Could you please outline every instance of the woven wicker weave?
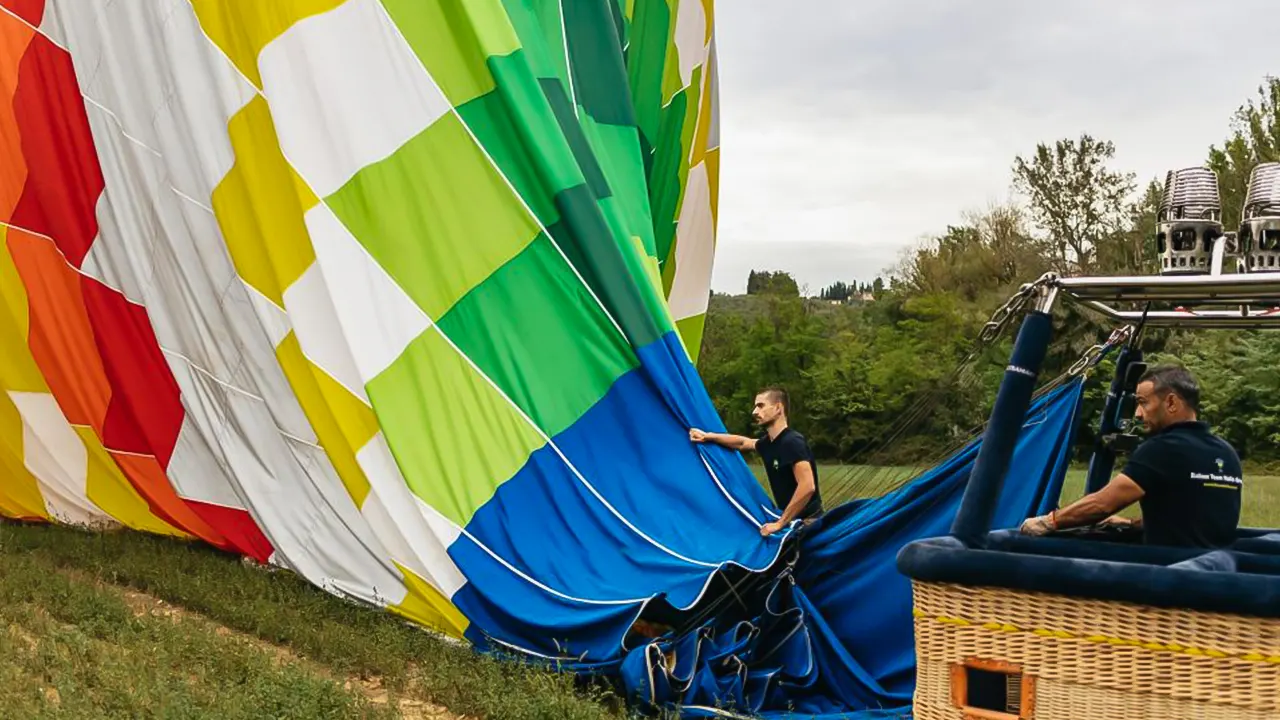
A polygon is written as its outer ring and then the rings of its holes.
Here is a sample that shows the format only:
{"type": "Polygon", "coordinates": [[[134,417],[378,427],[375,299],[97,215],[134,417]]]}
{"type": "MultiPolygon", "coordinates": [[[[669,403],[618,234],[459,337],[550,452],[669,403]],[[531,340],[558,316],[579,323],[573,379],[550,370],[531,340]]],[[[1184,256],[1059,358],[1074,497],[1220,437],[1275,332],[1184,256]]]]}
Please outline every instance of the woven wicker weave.
{"type": "Polygon", "coordinates": [[[953,701],[952,667],[971,661],[1002,661],[1016,666],[1034,680],[1033,717],[1037,720],[1088,718],[1238,718],[1246,720],[1280,719],[1280,620],[1180,610],[999,589],[914,582],[915,630],[918,672],[914,715],[921,720],[961,720],[968,716],[953,701]]]}

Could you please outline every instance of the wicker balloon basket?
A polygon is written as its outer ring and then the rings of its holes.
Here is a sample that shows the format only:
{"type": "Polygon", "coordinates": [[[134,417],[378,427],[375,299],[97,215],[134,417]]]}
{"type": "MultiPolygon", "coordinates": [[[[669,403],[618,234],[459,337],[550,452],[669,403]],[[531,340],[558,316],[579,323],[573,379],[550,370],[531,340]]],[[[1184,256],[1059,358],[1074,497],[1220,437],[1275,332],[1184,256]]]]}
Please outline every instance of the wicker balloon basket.
{"type": "Polygon", "coordinates": [[[914,710],[917,720],[1080,720],[1086,718],[1275,720],[1280,717],[1280,620],[1163,608],[1001,589],[914,581],[913,586],[918,671],[914,710]]]}

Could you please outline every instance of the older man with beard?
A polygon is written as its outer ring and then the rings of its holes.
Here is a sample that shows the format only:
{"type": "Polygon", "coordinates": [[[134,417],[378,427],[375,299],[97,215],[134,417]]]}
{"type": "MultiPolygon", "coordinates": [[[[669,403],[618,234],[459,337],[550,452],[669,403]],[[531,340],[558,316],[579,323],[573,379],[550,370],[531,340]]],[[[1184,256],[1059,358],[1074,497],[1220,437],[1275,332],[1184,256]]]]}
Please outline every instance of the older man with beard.
{"type": "Polygon", "coordinates": [[[1029,519],[1020,527],[1023,534],[1042,535],[1057,530],[1090,525],[1103,521],[1110,524],[1129,524],[1141,527],[1145,544],[1205,548],[1222,548],[1236,540],[1241,507],[1242,475],[1240,460],[1230,444],[1210,432],[1208,424],[1198,419],[1200,392],[1194,377],[1182,367],[1166,366],[1150,369],[1136,385],[1137,416],[1149,436],[1133,452],[1124,468],[1106,487],[1050,514],[1029,519]],[[1142,519],[1134,522],[1111,516],[1136,502],[1142,507],[1142,519]]]}

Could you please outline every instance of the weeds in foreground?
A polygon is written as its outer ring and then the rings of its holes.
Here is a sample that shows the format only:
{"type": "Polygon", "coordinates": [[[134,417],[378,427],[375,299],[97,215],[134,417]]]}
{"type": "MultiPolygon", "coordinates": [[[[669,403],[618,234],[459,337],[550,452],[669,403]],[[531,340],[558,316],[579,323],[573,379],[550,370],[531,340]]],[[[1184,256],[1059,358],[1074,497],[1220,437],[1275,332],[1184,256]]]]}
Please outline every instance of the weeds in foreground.
{"type": "MultiPolygon", "coordinates": [[[[75,647],[96,647],[91,641],[106,642],[99,660],[66,661],[83,673],[107,673],[107,678],[92,677],[93,682],[111,688],[111,673],[140,682],[138,702],[159,702],[185,683],[193,715],[166,715],[176,717],[200,717],[198,700],[206,695],[218,699],[219,715],[229,717],[217,688],[238,686],[248,708],[258,707],[254,717],[378,717],[378,708],[368,708],[349,694],[325,694],[337,686],[318,679],[305,684],[301,675],[272,675],[275,685],[263,685],[257,665],[252,673],[247,658],[224,657],[206,646],[182,645],[151,657],[154,666],[139,665],[132,657],[144,654],[144,636],[129,635],[124,644],[113,639],[123,633],[161,633],[135,619],[123,602],[110,600],[110,591],[76,586],[65,574],[73,570],[97,581],[130,587],[200,614],[214,622],[284,648],[339,675],[360,680],[377,678],[394,700],[406,696],[445,706],[455,715],[477,718],[584,720],[627,717],[620,698],[604,689],[583,686],[570,675],[482,656],[463,644],[453,643],[412,626],[397,617],[330,596],[288,572],[264,572],[204,545],[131,532],[90,534],[62,527],[0,523],[0,563],[5,563],[0,588],[0,607],[22,608],[24,622],[35,623],[32,613],[43,607],[64,631],[82,634],[86,639],[75,647]],[[293,697],[296,716],[266,711],[293,697]],[[54,588],[70,592],[69,600],[58,600],[54,588]],[[187,670],[197,679],[178,681],[187,670]]],[[[32,697],[41,666],[0,664],[0,692],[32,697]]],[[[90,681],[82,675],[63,674],[72,689],[90,681]]]]}

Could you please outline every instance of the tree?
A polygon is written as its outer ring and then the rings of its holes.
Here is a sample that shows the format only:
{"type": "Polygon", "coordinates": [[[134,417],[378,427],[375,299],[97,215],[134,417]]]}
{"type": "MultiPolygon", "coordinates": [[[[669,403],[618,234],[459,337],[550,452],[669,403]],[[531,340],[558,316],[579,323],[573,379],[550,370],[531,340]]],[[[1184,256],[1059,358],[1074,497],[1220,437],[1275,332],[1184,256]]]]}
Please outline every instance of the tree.
{"type": "Polygon", "coordinates": [[[847,284],[842,281],[838,281],[820,291],[820,299],[826,300],[843,302],[849,299],[853,293],[853,289],[847,284]]]}
{"type": "Polygon", "coordinates": [[[1156,245],[1157,219],[1164,186],[1161,181],[1151,180],[1141,197],[1127,208],[1127,229],[1103,239],[1096,248],[1096,265],[1098,272],[1113,275],[1132,275],[1153,274],[1159,272],[1159,262],[1156,245]]]}
{"type": "Polygon", "coordinates": [[[1036,241],[1028,231],[1023,210],[1011,205],[995,205],[982,212],[965,213],[965,224],[949,227],[944,234],[929,239],[903,259],[894,274],[908,292],[917,294],[956,293],[965,301],[970,303],[997,295],[1007,295],[1020,284],[1038,277],[1047,268],[1036,241]]]}
{"type": "Polygon", "coordinates": [[[1257,163],[1280,161],[1280,78],[1270,77],[1259,87],[1257,100],[1249,100],[1236,111],[1231,123],[1230,136],[1221,147],[1210,146],[1208,166],[1218,174],[1223,206],[1223,222],[1227,231],[1239,227],[1250,174],[1257,163]]]}
{"type": "Polygon", "coordinates": [[[1280,352],[1280,336],[1273,331],[1200,334],[1177,354],[1153,355],[1148,360],[1154,363],[1167,362],[1184,365],[1196,375],[1203,390],[1201,414],[1224,439],[1228,440],[1244,460],[1271,461],[1280,456],[1280,378],[1274,371],[1274,359],[1280,352]]]}
{"type": "MultiPolygon", "coordinates": [[[[1007,364],[1017,323],[959,374],[956,366],[970,355],[982,326],[1019,286],[1049,271],[1139,276],[1156,272],[1155,234],[1163,177],[1136,188],[1134,176],[1108,167],[1115,153],[1112,145],[1084,136],[1037,146],[1036,154],[1014,161],[1014,178],[1028,200],[1027,205],[998,205],[962,214],[960,221],[905,251],[893,272],[870,282],[835,283],[818,293],[827,300],[873,292],[876,303],[830,303],[802,298],[794,279],[784,272],[753,271],[747,297],[712,296],[698,367],[715,404],[732,430],[751,433],[750,402],[756,389],[778,382],[793,392],[795,419],[820,457],[875,464],[929,466],[986,419],[1007,364]]],[[[1280,355],[1280,334],[1244,331],[1186,331],[1148,326],[1141,339],[1147,360],[1183,362],[1197,374],[1204,389],[1204,417],[1253,464],[1280,461],[1280,376],[1274,372],[1274,358],[1280,355]]],[[[1257,97],[1235,112],[1227,142],[1209,153],[1221,176],[1227,230],[1237,224],[1249,172],[1258,161],[1280,159],[1280,81],[1269,79],[1257,97]]],[[[1054,314],[1054,339],[1044,359],[1041,381],[1057,377],[1115,326],[1065,301],[1054,314]]],[[[1115,354],[1087,381],[1077,455],[1087,457],[1111,377],[1115,354]]]]}
{"type": "Polygon", "coordinates": [[[752,271],[749,276],[747,288],[747,295],[761,295],[765,294],[792,297],[800,297],[799,287],[795,279],[788,273],[784,271],[752,271]]]}
{"type": "Polygon", "coordinates": [[[1097,246],[1128,229],[1127,199],[1134,190],[1134,174],[1117,172],[1106,168],[1116,152],[1113,143],[1082,134],[1078,140],[1060,139],[1052,146],[1038,144],[1034,155],[1028,159],[1018,155],[1013,163],[1014,185],[1028,200],[1031,217],[1035,225],[1048,235],[1040,240],[1053,261],[1053,269],[1061,273],[1088,273],[1094,269],[1097,246]]]}

